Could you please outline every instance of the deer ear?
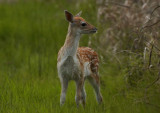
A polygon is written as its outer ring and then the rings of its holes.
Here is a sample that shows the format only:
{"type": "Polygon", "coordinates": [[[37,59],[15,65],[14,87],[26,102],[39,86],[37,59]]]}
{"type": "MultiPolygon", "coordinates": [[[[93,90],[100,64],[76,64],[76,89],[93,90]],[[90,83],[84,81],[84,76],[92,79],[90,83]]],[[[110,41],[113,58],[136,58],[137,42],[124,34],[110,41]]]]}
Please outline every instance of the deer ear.
{"type": "Polygon", "coordinates": [[[65,13],[66,20],[72,23],[73,23],[73,15],[69,12],[66,10],[64,11],[65,13]]]}
{"type": "Polygon", "coordinates": [[[81,11],[77,14],[75,15],[78,17],[80,17],[82,13],[82,11],[81,11]]]}

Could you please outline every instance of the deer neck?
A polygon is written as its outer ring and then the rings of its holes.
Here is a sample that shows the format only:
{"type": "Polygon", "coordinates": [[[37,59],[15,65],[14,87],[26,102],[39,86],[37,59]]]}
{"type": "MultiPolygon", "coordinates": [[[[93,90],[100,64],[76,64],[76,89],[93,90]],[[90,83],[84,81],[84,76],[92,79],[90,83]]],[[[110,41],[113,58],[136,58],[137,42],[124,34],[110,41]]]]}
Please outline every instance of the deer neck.
{"type": "Polygon", "coordinates": [[[63,47],[64,51],[64,56],[68,57],[69,56],[74,56],[72,57],[76,56],[77,50],[78,46],[79,48],[79,45],[80,35],[81,37],[80,33],[78,33],[76,29],[72,28],[72,26],[70,23],[68,30],[68,31],[64,45],[64,49],[63,47]]]}

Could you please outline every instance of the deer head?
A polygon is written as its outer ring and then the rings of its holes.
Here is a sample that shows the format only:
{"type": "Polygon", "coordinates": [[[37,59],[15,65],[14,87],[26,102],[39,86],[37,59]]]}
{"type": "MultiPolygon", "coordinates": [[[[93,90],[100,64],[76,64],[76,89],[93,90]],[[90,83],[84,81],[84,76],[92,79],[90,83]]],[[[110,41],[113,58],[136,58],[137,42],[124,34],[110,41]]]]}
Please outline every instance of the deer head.
{"type": "Polygon", "coordinates": [[[81,34],[89,34],[96,33],[97,29],[97,28],[90,24],[81,17],[80,16],[82,12],[80,12],[75,16],[74,16],[69,12],[66,10],[65,11],[64,10],[66,19],[70,24],[69,30],[70,29],[74,30],[74,32],[81,34]]]}

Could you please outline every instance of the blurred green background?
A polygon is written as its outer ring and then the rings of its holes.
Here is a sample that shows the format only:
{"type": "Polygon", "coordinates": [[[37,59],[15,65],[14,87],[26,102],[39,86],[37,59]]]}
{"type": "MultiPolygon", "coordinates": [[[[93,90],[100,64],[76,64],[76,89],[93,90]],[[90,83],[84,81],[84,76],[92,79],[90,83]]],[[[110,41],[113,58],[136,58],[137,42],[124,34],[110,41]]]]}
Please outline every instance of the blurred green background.
{"type": "MultiPolygon", "coordinates": [[[[90,46],[96,50],[98,45],[94,45],[103,30],[97,19],[97,14],[98,8],[95,0],[84,0],[80,1],[68,0],[28,0],[13,2],[1,2],[0,5],[0,112],[3,113],[77,113],[83,112],[88,113],[158,113],[160,110],[159,106],[151,105],[141,102],[145,98],[144,95],[145,90],[138,88],[127,89],[125,79],[126,69],[122,70],[115,64],[110,61],[103,63],[101,62],[100,70],[101,80],[101,89],[104,100],[103,105],[98,105],[96,101],[92,87],[86,82],[87,101],[85,110],[82,106],[77,110],[74,98],[75,94],[75,86],[74,82],[71,82],[68,89],[65,106],[61,107],[59,105],[60,91],[61,87],[57,73],[56,62],[57,64],[57,55],[58,51],[63,44],[67,33],[68,23],[65,19],[64,14],[64,10],[67,10],[75,14],[82,10],[82,16],[90,23],[98,27],[99,30],[97,34],[91,36],[83,35],[80,42],[80,46],[89,46],[89,36],[94,42],[90,46]]],[[[158,94],[151,89],[151,93],[155,93],[154,98],[151,98],[151,102],[153,102],[157,105],[159,104],[160,98],[158,94]]],[[[101,52],[97,51],[101,56],[101,52]]]]}

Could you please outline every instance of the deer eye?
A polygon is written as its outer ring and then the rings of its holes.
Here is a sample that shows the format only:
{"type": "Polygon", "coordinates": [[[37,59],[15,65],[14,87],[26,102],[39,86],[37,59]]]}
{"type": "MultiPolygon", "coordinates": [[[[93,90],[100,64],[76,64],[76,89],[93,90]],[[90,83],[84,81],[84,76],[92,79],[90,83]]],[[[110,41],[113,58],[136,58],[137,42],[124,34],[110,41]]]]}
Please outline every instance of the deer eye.
{"type": "Polygon", "coordinates": [[[84,22],[81,23],[82,26],[86,26],[87,24],[84,22]]]}

